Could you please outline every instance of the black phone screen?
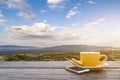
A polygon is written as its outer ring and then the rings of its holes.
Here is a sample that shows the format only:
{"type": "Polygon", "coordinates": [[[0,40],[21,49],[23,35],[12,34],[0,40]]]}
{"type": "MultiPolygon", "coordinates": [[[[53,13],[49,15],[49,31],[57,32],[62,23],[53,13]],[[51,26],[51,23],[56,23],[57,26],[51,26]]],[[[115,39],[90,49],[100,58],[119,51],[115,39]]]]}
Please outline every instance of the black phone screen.
{"type": "Polygon", "coordinates": [[[69,67],[69,69],[76,70],[76,71],[85,70],[85,68],[77,67],[69,67]]]}

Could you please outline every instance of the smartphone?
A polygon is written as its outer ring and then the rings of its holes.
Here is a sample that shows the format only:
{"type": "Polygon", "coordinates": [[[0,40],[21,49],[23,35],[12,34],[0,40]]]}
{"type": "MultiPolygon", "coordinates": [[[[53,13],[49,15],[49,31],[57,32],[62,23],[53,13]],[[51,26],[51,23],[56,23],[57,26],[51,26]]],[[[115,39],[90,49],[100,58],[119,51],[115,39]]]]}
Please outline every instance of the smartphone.
{"type": "Polygon", "coordinates": [[[91,71],[90,70],[85,68],[73,66],[74,67],[66,67],[66,70],[77,73],[83,73],[91,71]]]}

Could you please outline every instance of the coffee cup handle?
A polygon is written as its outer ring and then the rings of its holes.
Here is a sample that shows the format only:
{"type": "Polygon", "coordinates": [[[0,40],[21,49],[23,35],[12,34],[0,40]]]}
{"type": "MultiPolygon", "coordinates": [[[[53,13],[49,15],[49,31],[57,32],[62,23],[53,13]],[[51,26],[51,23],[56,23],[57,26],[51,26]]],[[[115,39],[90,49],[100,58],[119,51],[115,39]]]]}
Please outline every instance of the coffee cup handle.
{"type": "Polygon", "coordinates": [[[105,58],[101,61],[100,60],[100,64],[104,63],[108,58],[106,55],[100,55],[100,58],[103,57],[105,58]]]}

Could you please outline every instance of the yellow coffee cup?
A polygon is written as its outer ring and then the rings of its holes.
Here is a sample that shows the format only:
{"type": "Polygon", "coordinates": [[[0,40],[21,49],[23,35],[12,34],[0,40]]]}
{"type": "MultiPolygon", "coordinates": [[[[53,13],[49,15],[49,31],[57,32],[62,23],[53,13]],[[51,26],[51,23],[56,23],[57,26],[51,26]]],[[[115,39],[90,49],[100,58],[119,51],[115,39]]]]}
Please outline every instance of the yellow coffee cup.
{"type": "Polygon", "coordinates": [[[96,66],[103,63],[107,60],[107,56],[105,55],[101,55],[100,52],[80,52],[80,59],[82,63],[82,65],[87,66],[96,66]],[[99,60],[103,57],[105,58],[103,60],[99,60]]]}

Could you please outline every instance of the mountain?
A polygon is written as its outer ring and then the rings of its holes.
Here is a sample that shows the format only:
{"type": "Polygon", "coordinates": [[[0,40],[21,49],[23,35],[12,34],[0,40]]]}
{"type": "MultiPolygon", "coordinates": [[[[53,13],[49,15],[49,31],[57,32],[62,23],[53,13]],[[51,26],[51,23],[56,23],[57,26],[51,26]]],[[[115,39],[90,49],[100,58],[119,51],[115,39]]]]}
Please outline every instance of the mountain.
{"type": "Polygon", "coordinates": [[[62,46],[57,46],[40,49],[43,51],[99,51],[112,50],[120,50],[120,48],[108,47],[95,46],[83,45],[60,45],[62,46]]]}
{"type": "Polygon", "coordinates": [[[114,50],[119,50],[120,52],[120,48],[108,47],[95,46],[83,45],[64,45],[51,47],[41,48],[29,46],[25,46],[11,45],[1,45],[0,47],[0,51],[6,52],[7,50],[7,52],[10,51],[21,51],[26,52],[24,51],[31,52],[37,52],[52,51],[99,51],[114,50]]]}
{"type": "Polygon", "coordinates": [[[14,45],[0,45],[0,51],[3,50],[28,50],[33,49],[37,49],[37,47],[28,46],[24,46],[14,45]]]}

